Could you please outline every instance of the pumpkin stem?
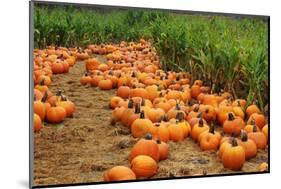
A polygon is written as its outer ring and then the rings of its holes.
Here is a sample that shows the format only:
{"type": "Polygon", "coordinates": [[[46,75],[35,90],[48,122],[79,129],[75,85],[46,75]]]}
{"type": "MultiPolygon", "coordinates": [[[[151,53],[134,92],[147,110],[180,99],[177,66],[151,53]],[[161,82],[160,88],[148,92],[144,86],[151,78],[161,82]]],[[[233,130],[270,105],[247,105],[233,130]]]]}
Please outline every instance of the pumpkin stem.
{"type": "Polygon", "coordinates": [[[246,132],[247,131],[241,130],[241,141],[245,142],[246,141],[248,140],[248,136],[246,132]]]}
{"type": "Polygon", "coordinates": [[[141,113],[140,112],[140,106],[139,102],[137,102],[135,108],[135,114],[141,113]]]}
{"type": "Polygon", "coordinates": [[[176,115],[176,119],[181,122],[182,121],[183,121],[184,116],[183,112],[178,112],[176,115]]]}
{"type": "Polygon", "coordinates": [[[254,117],[252,117],[251,123],[252,125],[256,125],[254,117]]]}
{"type": "Polygon", "coordinates": [[[209,111],[209,109],[208,107],[205,111],[205,113],[207,113],[208,115],[209,111]]]}
{"type": "Polygon", "coordinates": [[[196,112],[200,111],[199,110],[199,105],[196,105],[193,111],[196,112]]]}
{"type": "Polygon", "coordinates": [[[209,133],[215,134],[215,133],[214,130],[215,132],[215,127],[213,123],[214,122],[212,122],[209,127],[209,133]]]}
{"type": "Polygon", "coordinates": [[[197,116],[197,118],[200,118],[198,119],[202,118],[202,112],[199,112],[197,116]]]}
{"type": "Polygon", "coordinates": [[[142,96],[141,106],[145,106],[145,100],[142,96]]]}
{"type": "Polygon", "coordinates": [[[40,81],[39,85],[43,86],[44,84],[45,86],[45,79],[44,78],[40,81]]]}
{"type": "Polygon", "coordinates": [[[44,94],[44,95],[41,100],[41,102],[44,102],[42,103],[46,102],[48,95],[47,90],[44,94]]]}
{"type": "Polygon", "coordinates": [[[140,114],[140,119],[144,119],[145,117],[143,109],[140,114]]]}
{"type": "Polygon", "coordinates": [[[136,73],[134,72],[133,71],[131,77],[136,77],[136,73]]]}
{"type": "Polygon", "coordinates": [[[131,98],[128,103],[128,108],[132,109],[133,107],[133,100],[131,98]]]}
{"type": "Polygon", "coordinates": [[[176,105],[175,109],[177,110],[180,110],[179,102],[177,100],[176,105]]]}
{"type": "Polygon", "coordinates": [[[235,119],[233,113],[230,112],[228,115],[228,120],[232,121],[233,120],[235,119]]]}
{"type": "Polygon", "coordinates": [[[145,137],[146,140],[152,140],[152,136],[151,133],[147,133],[145,137]]]}
{"type": "Polygon", "coordinates": [[[257,132],[257,130],[258,132],[257,127],[255,123],[253,126],[253,132],[257,132]]]}
{"type": "Polygon", "coordinates": [[[237,140],[233,137],[232,136],[231,141],[232,147],[238,146],[237,140]]]}
{"type": "Polygon", "coordinates": [[[159,138],[156,140],[157,144],[161,144],[161,140],[159,138]]]}
{"type": "Polygon", "coordinates": [[[200,117],[198,124],[199,127],[203,127],[204,125],[203,119],[201,118],[200,117]]]}

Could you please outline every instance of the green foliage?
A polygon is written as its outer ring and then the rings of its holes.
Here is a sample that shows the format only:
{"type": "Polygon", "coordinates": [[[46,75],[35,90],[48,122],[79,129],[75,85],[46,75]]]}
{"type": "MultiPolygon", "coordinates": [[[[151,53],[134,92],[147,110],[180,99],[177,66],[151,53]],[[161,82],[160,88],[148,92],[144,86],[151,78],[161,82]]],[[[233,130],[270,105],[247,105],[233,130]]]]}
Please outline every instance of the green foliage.
{"type": "Polygon", "coordinates": [[[159,54],[162,67],[165,70],[187,71],[191,73],[192,80],[201,79],[211,86],[214,92],[218,92],[223,89],[230,92],[236,97],[247,98],[250,103],[256,100],[262,108],[268,97],[268,74],[268,26],[266,22],[258,18],[234,18],[221,16],[193,15],[170,13],[161,11],[149,10],[123,10],[101,9],[77,8],[70,6],[60,7],[36,5],[35,7],[34,26],[34,37],[35,47],[42,48],[52,44],[70,47],[75,46],[80,46],[84,47],[89,44],[114,43],[118,43],[123,40],[130,41],[137,41],[142,37],[150,40],[153,44],[159,54]]]}

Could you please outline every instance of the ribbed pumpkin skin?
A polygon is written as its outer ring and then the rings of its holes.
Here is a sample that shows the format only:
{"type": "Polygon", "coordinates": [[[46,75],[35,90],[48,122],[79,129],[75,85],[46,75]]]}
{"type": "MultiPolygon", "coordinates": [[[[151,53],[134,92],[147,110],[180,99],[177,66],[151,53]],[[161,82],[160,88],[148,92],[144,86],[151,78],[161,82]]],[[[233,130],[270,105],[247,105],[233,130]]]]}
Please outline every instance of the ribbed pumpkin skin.
{"type": "Polygon", "coordinates": [[[148,178],[154,176],[157,172],[158,166],[155,160],[148,156],[142,155],[140,155],[136,157],[131,161],[131,167],[133,171],[136,175],[137,178],[148,178]]]}
{"type": "Polygon", "coordinates": [[[113,181],[132,180],[134,180],[136,179],[136,175],[134,173],[130,168],[123,166],[116,166],[108,170],[104,175],[104,181],[108,182],[113,181]]]}

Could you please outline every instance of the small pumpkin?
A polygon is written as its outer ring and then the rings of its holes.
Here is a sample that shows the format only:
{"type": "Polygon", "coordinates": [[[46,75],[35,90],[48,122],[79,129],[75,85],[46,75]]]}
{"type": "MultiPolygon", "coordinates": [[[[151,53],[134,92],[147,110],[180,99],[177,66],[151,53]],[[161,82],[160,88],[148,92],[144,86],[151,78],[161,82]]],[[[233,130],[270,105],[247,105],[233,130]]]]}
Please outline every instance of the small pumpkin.
{"type": "Polygon", "coordinates": [[[248,106],[246,110],[246,113],[249,118],[253,113],[261,113],[260,109],[256,106],[258,105],[253,104],[249,106],[248,106]]]}
{"type": "Polygon", "coordinates": [[[185,119],[184,121],[184,116],[183,112],[178,112],[176,117],[177,121],[176,122],[179,127],[182,128],[183,133],[184,137],[184,138],[188,137],[191,131],[191,128],[189,124],[185,119]]]}
{"type": "Polygon", "coordinates": [[[149,133],[147,133],[144,139],[140,139],[133,147],[130,154],[130,161],[132,161],[136,156],[141,155],[145,155],[149,156],[155,160],[157,163],[159,160],[159,148],[157,142],[154,140],[152,140],[152,135],[149,133]]]}
{"type": "Polygon", "coordinates": [[[266,124],[262,129],[262,131],[266,137],[266,138],[268,142],[268,124],[266,124]]]}
{"type": "Polygon", "coordinates": [[[34,132],[38,132],[40,130],[42,130],[40,129],[44,126],[42,126],[42,122],[39,116],[35,113],[34,114],[34,118],[33,122],[34,126],[34,132]]]}
{"type": "Polygon", "coordinates": [[[88,74],[87,72],[81,77],[80,82],[83,86],[84,85],[90,84],[92,79],[88,74]]]}
{"type": "Polygon", "coordinates": [[[260,164],[259,165],[257,169],[259,172],[267,172],[268,170],[268,163],[264,162],[263,162],[260,164]]]}
{"type": "Polygon", "coordinates": [[[228,115],[228,119],[223,123],[223,132],[229,134],[234,134],[232,135],[237,136],[239,135],[242,128],[244,128],[245,124],[244,120],[243,120],[239,117],[234,117],[234,115],[231,111],[228,115]]]}
{"type": "Polygon", "coordinates": [[[245,162],[245,151],[243,147],[238,145],[237,140],[234,138],[232,138],[231,143],[231,145],[227,146],[224,151],[222,155],[222,162],[224,167],[236,171],[240,170],[243,166],[245,162]]]}
{"type": "Polygon", "coordinates": [[[112,81],[109,79],[103,79],[99,81],[98,87],[102,90],[108,90],[112,89],[112,81]]]}
{"type": "Polygon", "coordinates": [[[257,152],[257,147],[254,141],[250,139],[248,139],[248,136],[246,131],[242,130],[241,131],[241,139],[242,140],[238,141],[238,144],[244,148],[245,152],[245,156],[246,160],[247,160],[256,156],[257,152]]]}
{"type": "Polygon", "coordinates": [[[184,133],[183,129],[179,126],[178,125],[177,123],[170,123],[168,126],[170,140],[174,141],[175,142],[182,141],[184,138],[184,133]]]}
{"type": "Polygon", "coordinates": [[[46,120],[51,123],[59,123],[63,121],[66,116],[66,112],[64,108],[62,107],[51,107],[47,109],[46,114],[46,120]]]}
{"type": "Polygon", "coordinates": [[[252,113],[250,117],[249,118],[247,123],[250,124],[252,120],[253,119],[254,119],[256,124],[259,128],[260,129],[262,129],[266,123],[266,120],[264,115],[259,113],[252,113]]]}
{"type": "Polygon", "coordinates": [[[191,137],[194,141],[198,141],[198,139],[201,133],[205,132],[203,131],[207,131],[209,130],[209,126],[203,122],[202,117],[197,124],[195,124],[191,131],[191,137]]]}
{"type": "Polygon", "coordinates": [[[133,103],[132,99],[129,99],[128,103],[128,107],[123,113],[121,118],[121,122],[124,126],[128,126],[128,119],[131,114],[133,114],[134,110],[133,109],[133,103]]]}
{"type": "Polygon", "coordinates": [[[140,114],[140,118],[135,120],[132,124],[131,126],[131,130],[133,137],[138,138],[145,136],[151,129],[153,126],[153,124],[149,119],[145,118],[144,113],[144,111],[143,110],[140,114]]]}
{"type": "Polygon", "coordinates": [[[253,132],[249,133],[248,134],[248,138],[254,141],[255,142],[258,149],[265,149],[267,145],[267,141],[266,137],[263,132],[261,132],[257,130],[257,126],[255,125],[254,124],[253,132]]]}
{"type": "Polygon", "coordinates": [[[121,101],[123,101],[123,99],[118,96],[115,96],[111,98],[109,106],[111,109],[115,109],[118,105],[119,106],[121,101]]]}
{"type": "Polygon", "coordinates": [[[131,168],[132,170],[135,174],[137,178],[148,178],[154,176],[157,172],[158,166],[155,160],[152,158],[148,156],[144,155],[138,155],[140,156],[136,156],[131,162],[131,168]]]}
{"type": "Polygon", "coordinates": [[[205,131],[200,134],[198,139],[200,148],[204,151],[207,150],[217,150],[220,144],[221,135],[217,132],[215,132],[215,128],[213,124],[211,124],[209,128],[209,131],[205,131]]]}
{"type": "Polygon", "coordinates": [[[60,101],[56,103],[57,108],[58,107],[62,107],[64,108],[66,113],[66,117],[72,117],[74,112],[75,112],[75,105],[72,101],[68,100],[64,97],[62,97],[60,101]]]}
{"type": "Polygon", "coordinates": [[[105,172],[104,176],[104,180],[105,182],[118,181],[130,180],[134,180],[136,179],[136,175],[135,174],[130,168],[123,166],[116,166],[105,172]]]}
{"type": "Polygon", "coordinates": [[[122,85],[124,86],[120,86],[117,91],[117,96],[121,97],[121,98],[125,99],[129,98],[130,94],[130,88],[128,86],[122,85]]]}
{"type": "Polygon", "coordinates": [[[169,145],[166,143],[158,139],[157,142],[159,150],[159,160],[164,160],[168,158],[169,154],[169,145]]]}
{"type": "Polygon", "coordinates": [[[160,141],[167,142],[168,142],[170,138],[170,134],[168,129],[166,125],[163,123],[156,123],[154,124],[157,128],[157,137],[160,141]]]}

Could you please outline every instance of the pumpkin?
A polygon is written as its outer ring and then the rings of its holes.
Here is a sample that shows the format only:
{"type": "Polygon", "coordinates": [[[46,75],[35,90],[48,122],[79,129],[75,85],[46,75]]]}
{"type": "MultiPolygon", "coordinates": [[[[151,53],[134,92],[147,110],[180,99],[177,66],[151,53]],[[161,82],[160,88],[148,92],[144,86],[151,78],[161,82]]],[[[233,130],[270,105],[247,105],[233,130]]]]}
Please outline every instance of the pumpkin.
{"type": "Polygon", "coordinates": [[[167,116],[169,120],[175,118],[176,118],[176,117],[178,113],[182,113],[183,118],[187,117],[186,116],[185,112],[180,109],[179,103],[176,103],[176,104],[175,108],[170,109],[167,113],[167,116]]]}
{"type": "Polygon", "coordinates": [[[202,112],[203,119],[207,121],[207,122],[214,121],[216,118],[216,113],[215,108],[211,105],[200,105],[199,111],[202,112]]]}
{"type": "Polygon", "coordinates": [[[158,93],[158,87],[155,85],[151,85],[149,86],[148,86],[145,88],[148,93],[148,98],[151,102],[152,101],[156,98],[157,98],[159,94],[158,93]]]}
{"type": "Polygon", "coordinates": [[[262,129],[262,131],[266,137],[266,138],[268,142],[268,124],[266,124],[262,129]]]}
{"type": "Polygon", "coordinates": [[[144,155],[140,155],[136,157],[131,161],[131,168],[132,170],[135,174],[137,178],[148,178],[154,176],[157,172],[158,166],[155,160],[152,158],[148,156],[144,155]]]}
{"type": "Polygon", "coordinates": [[[123,99],[118,96],[115,96],[111,98],[109,106],[111,109],[115,109],[118,105],[119,106],[121,101],[123,101],[123,99]]]}
{"type": "Polygon", "coordinates": [[[207,150],[217,150],[220,144],[221,137],[220,133],[216,132],[215,132],[214,128],[215,130],[214,124],[211,124],[209,128],[209,131],[205,131],[200,134],[198,138],[200,148],[204,151],[207,150]]]}
{"type": "Polygon", "coordinates": [[[85,75],[81,77],[80,82],[82,85],[86,85],[91,83],[92,78],[89,76],[87,72],[84,74],[85,75]]]}
{"type": "Polygon", "coordinates": [[[156,123],[154,124],[157,128],[157,139],[161,140],[159,141],[168,142],[170,138],[170,136],[169,131],[167,127],[164,123],[156,123]]]}
{"type": "Polygon", "coordinates": [[[232,109],[232,110],[235,115],[235,116],[239,116],[240,118],[244,120],[245,116],[243,109],[239,106],[234,106],[232,109]]]}
{"type": "Polygon", "coordinates": [[[145,137],[144,139],[140,139],[133,147],[130,154],[130,161],[134,159],[136,156],[141,155],[145,155],[149,156],[155,160],[157,163],[159,160],[159,148],[157,142],[154,140],[152,140],[152,136],[149,132],[145,137]]]}
{"type": "MultiPolygon", "coordinates": [[[[186,117],[186,119],[190,122],[191,119],[197,117],[198,117],[200,112],[199,113],[199,108],[200,108],[198,104],[195,104],[192,109],[192,110],[186,117]]],[[[202,113],[201,114],[202,116],[202,113]]]]}
{"type": "Polygon", "coordinates": [[[191,131],[191,137],[194,141],[198,141],[198,139],[201,133],[205,132],[203,131],[207,131],[209,130],[209,126],[203,122],[202,117],[197,124],[195,124],[191,131]]]}
{"type": "Polygon", "coordinates": [[[129,98],[130,92],[130,88],[128,86],[122,85],[124,86],[120,86],[117,91],[117,96],[121,97],[121,98],[125,99],[129,98]]]}
{"type": "Polygon", "coordinates": [[[198,85],[194,85],[196,84],[192,85],[191,90],[191,96],[195,99],[197,99],[198,96],[201,92],[200,86],[198,85]]]}
{"type": "Polygon", "coordinates": [[[64,97],[62,97],[60,101],[56,103],[57,108],[58,107],[62,107],[64,108],[66,113],[66,117],[72,117],[73,113],[74,113],[76,108],[75,109],[75,105],[72,101],[68,100],[64,97]]]}
{"type": "Polygon", "coordinates": [[[244,99],[235,99],[237,100],[233,101],[232,106],[238,106],[244,108],[245,108],[245,107],[247,103],[248,102],[244,99]]]}
{"type": "Polygon", "coordinates": [[[147,113],[149,119],[154,123],[159,121],[161,117],[165,115],[165,111],[160,108],[150,108],[147,113]]]}
{"type": "Polygon", "coordinates": [[[233,111],[232,106],[225,105],[221,105],[220,103],[218,110],[217,111],[217,120],[220,125],[224,125],[223,124],[228,118],[228,114],[233,111]]]}
{"type": "Polygon", "coordinates": [[[34,89],[34,100],[41,100],[43,98],[43,94],[41,93],[42,92],[37,89],[34,89]]]}
{"type": "Polygon", "coordinates": [[[255,124],[254,127],[253,132],[249,133],[248,134],[248,138],[254,141],[255,142],[258,149],[265,149],[267,144],[267,140],[266,137],[263,132],[257,131],[257,127],[255,124]]]}
{"type": "Polygon", "coordinates": [[[169,136],[170,140],[174,141],[175,142],[182,141],[184,138],[184,133],[182,127],[178,126],[178,124],[174,123],[170,123],[168,126],[169,136]]]}
{"type": "Polygon", "coordinates": [[[136,175],[135,174],[130,168],[123,166],[116,166],[105,172],[104,177],[104,181],[106,182],[117,181],[130,180],[134,180],[136,179],[136,175]]]}
{"type": "Polygon", "coordinates": [[[95,75],[93,76],[90,84],[91,84],[91,86],[95,87],[99,85],[99,82],[105,78],[101,75],[98,74],[100,74],[98,71],[97,75],[95,75]]]}
{"type": "Polygon", "coordinates": [[[232,138],[230,137],[223,137],[221,140],[220,144],[219,153],[219,157],[222,158],[222,156],[226,148],[231,147],[231,142],[232,138]]]}
{"type": "MultiPolygon", "coordinates": [[[[252,119],[251,120],[250,124],[247,124],[244,128],[244,130],[248,133],[253,132],[253,131],[256,124],[254,118],[252,119]]],[[[255,129],[258,131],[260,131],[259,127],[256,127],[255,129]]]]}
{"type": "Polygon", "coordinates": [[[250,124],[253,118],[257,127],[258,125],[259,129],[262,129],[266,123],[266,120],[264,115],[262,114],[256,113],[252,113],[250,117],[249,118],[247,123],[250,124]]]}
{"type": "Polygon", "coordinates": [[[46,114],[46,120],[51,123],[59,123],[63,121],[66,116],[66,112],[64,108],[62,107],[51,107],[47,109],[46,114]]]}
{"type": "Polygon", "coordinates": [[[138,102],[135,107],[135,112],[129,115],[127,123],[127,126],[131,126],[134,121],[139,118],[140,118],[140,113],[141,111],[139,102],[138,102]]]}
{"type": "Polygon", "coordinates": [[[44,85],[49,86],[51,83],[51,78],[48,76],[44,75],[40,75],[37,79],[36,83],[44,83],[44,85]]]}
{"type": "Polygon", "coordinates": [[[98,87],[102,90],[108,90],[112,89],[112,81],[109,79],[103,79],[99,81],[98,87]]]}
{"type": "Polygon", "coordinates": [[[202,119],[205,125],[207,122],[203,119],[202,118],[202,114],[203,113],[199,112],[196,117],[191,118],[190,121],[188,121],[191,127],[191,130],[194,126],[194,125],[198,123],[200,119],[202,119]]]}
{"type": "Polygon", "coordinates": [[[90,58],[86,60],[85,61],[86,70],[88,71],[95,70],[97,70],[99,65],[100,65],[100,62],[95,58],[90,58]]]}
{"type": "Polygon", "coordinates": [[[42,122],[39,116],[39,114],[38,116],[35,112],[34,114],[34,118],[33,122],[34,126],[34,132],[38,132],[42,127],[42,122]]]}
{"type": "Polygon", "coordinates": [[[260,109],[256,106],[258,105],[253,104],[249,106],[248,106],[246,110],[246,113],[249,118],[253,113],[261,113],[260,109]]]}
{"type": "Polygon", "coordinates": [[[112,115],[111,124],[113,125],[118,121],[120,121],[125,110],[125,107],[120,106],[122,107],[117,107],[112,111],[112,115]]]}
{"type": "Polygon", "coordinates": [[[268,170],[268,164],[266,162],[262,162],[261,165],[260,163],[257,169],[259,172],[267,172],[268,170]]]}
{"type": "Polygon", "coordinates": [[[248,137],[247,132],[246,132],[243,130],[241,130],[241,139],[242,140],[238,141],[238,144],[244,148],[245,152],[245,156],[246,160],[247,160],[256,156],[257,152],[257,147],[254,141],[250,139],[248,139],[248,137]]]}
{"type": "Polygon", "coordinates": [[[131,98],[128,103],[128,108],[125,110],[124,111],[121,118],[121,122],[124,126],[128,126],[128,118],[129,118],[132,113],[133,115],[133,102],[131,98]]]}
{"type": "Polygon", "coordinates": [[[169,154],[169,148],[168,144],[160,140],[157,140],[158,147],[159,151],[159,160],[164,160],[168,158],[169,154]]]}
{"type": "Polygon", "coordinates": [[[130,96],[133,97],[141,97],[145,99],[149,98],[148,97],[148,92],[143,88],[134,88],[130,90],[130,96]]]}
{"type": "Polygon", "coordinates": [[[144,112],[143,110],[140,114],[140,118],[136,119],[132,124],[131,126],[131,130],[133,137],[138,138],[145,136],[151,129],[153,127],[153,123],[148,119],[147,120],[144,116],[144,112]]]}
{"type": "Polygon", "coordinates": [[[38,115],[40,118],[42,122],[45,119],[46,111],[47,108],[51,106],[50,105],[49,103],[46,103],[47,94],[46,92],[41,100],[38,100],[34,101],[33,106],[34,109],[34,113],[38,115]]]}
{"type": "Polygon", "coordinates": [[[179,127],[182,128],[183,133],[184,137],[184,138],[189,136],[190,132],[191,132],[191,128],[188,122],[184,120],[184,116],[183,112],[178,112],[176,117],[177,121],[176,122],[179,127]]]}
{"type": "Polygon", "coordinates": [[[232,138],[231,143],[231,145],[227,146],[224,151],[222,155],[222,162],[224,167],[232,170],[236,171],[240,170],[243,166],[245,161],[245,151],[243,147],[238,145],[237,140],[234,138],[232,138]]]}
{"type": "Polygon", "coordinates": [[[244,120],[243,120],[239,117],[234,117],[234,115],[231,111],[228,115],[228,119],[223,123],[223,132],[229,134],[234,134],[232,135],[237,136],[239,135],[241,130],[245,125],[244,120]]]}

